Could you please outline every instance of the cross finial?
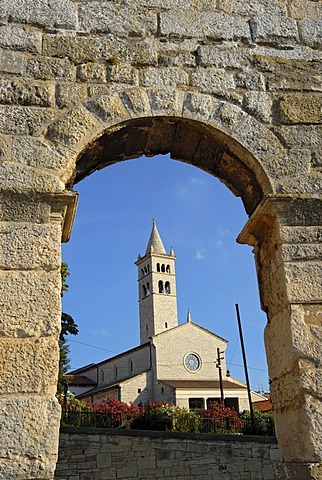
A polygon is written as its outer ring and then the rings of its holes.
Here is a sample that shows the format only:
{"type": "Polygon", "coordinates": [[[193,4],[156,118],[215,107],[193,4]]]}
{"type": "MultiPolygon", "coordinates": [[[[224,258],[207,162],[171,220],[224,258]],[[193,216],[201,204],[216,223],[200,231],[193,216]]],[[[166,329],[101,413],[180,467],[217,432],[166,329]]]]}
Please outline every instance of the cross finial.
{"type": "Polygon", "coordinates": [[[153,226],[157,225],[156,224],[156,218],[154,217],[152,218],[153,226]]]}

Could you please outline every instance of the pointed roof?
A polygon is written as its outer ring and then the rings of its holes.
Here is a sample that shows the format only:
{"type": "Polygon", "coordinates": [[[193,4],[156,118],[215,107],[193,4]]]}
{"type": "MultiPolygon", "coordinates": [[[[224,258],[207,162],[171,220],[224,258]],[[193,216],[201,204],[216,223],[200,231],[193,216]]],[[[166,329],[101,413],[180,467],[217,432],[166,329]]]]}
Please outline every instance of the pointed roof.
{"type": "Polygon", "coordinates": [[[156,225],[156,220],[157,219],[153,218],[153,224],[151,233],[149,241],[147,247],[145,255],[149,253],[162,254],[166,254],[166,251],[162,241],[156,225]]]}

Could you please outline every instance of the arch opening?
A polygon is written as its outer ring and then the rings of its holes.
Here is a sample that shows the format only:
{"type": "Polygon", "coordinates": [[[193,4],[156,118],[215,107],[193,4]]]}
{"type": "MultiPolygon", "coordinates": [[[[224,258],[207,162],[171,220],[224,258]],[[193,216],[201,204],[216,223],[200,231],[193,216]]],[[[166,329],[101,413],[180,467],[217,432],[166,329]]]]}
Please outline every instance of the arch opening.
{"type": "Polygon", "coordinates": [[[158,154],[170,154],[172,159],[181,161],[195,166],[216,177],[228,187],[235,196],[241,197],[248,216],[253,212],[262,199],[264,194],[272,193],[272,188],[264,169],[251,153],[226,134],[214,128],[193,120],[174,117],[147,117],[128,121],[109,129],[85,148],[78,157],[74,173],[67,186],[70,188],[95,171],[118,162],[143,156],[152,157],[158,154]]]}

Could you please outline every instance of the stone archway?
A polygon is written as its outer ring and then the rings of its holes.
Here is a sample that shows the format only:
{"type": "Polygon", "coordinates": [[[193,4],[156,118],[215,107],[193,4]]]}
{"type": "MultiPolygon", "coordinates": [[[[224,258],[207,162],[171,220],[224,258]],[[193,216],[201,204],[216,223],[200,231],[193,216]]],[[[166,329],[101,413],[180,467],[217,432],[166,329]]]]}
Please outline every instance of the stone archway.
{"type": "Polygon", "coordinates": [[[0,410],[2,433],[0,452],[0,475],[7,479],[52,479],[58,444],[59,410],[55,397],[58,352],[57,343],[60,321],[60,241],[68,239],[76,206],[72,184],[95,169],[133,156],[169,152],[176,158],[190,162],[217,176],[236,194],[241,196],[250,218],[238,240],[254,245],[262,305],[268,316],[266,341],[279,445],[285,461],[279,478],[320,479],[322,407],[321,378],[321,240],[322,236],[321,191],[321,91],[319,75],[322,62],[320,34],[321,3],[309,1],[253,0],[247,3],[224,0],[187,0],[184,13],[179,2],[165,0],[141,2],[51,0],[37,3],[27,0],[13,0],[0,7],[0,50],[0,128],[1,299],[0,342],[2,354],[0,410]]]}

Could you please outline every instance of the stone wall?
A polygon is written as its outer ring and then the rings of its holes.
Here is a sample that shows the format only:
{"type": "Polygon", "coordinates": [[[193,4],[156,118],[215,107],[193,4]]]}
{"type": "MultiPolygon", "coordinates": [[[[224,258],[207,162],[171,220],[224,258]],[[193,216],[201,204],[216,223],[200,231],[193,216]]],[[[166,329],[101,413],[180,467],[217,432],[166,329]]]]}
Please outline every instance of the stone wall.
{"type": "Polygon", "coordinates": [[[159,480],[275,480],[274,467],[282,462],[276,440],[270,437],[259,437],[229,436],[175,433],[167,432],[148,432],[100,429],[81,429],[64,427],[61,431],[59,457],[55,478],[63,480],[105,480],[120,479],[159,480]]]}

